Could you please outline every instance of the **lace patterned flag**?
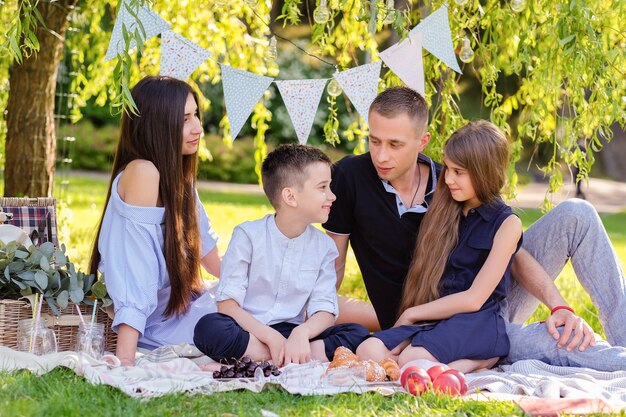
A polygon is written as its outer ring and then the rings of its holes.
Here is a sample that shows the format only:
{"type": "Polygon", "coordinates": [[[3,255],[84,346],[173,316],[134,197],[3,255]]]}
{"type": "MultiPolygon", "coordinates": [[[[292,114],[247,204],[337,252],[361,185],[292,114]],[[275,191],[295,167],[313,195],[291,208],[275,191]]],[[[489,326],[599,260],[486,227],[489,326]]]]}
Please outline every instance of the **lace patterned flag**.
{"type": "Polygon", "coordinates": [[[293,124],[300,144],[306,144],[308,139],[320,100],[328,79],[308,79],[306,80],[296,80],[274,81],[277,85],[293,124]]]}
{"type": "Polygon", "coordinates": [[[448,8],[444,5],[428,16],[412,29],[410,33],[421,32],[423,36],[422,42],[425,49],[442,61],[452,69],[458,73],[462,73],[457,61],[452,42],[448,18],[448,8]]]}
{"type": "Polygon", "coordinates": [[[196,68],[202,64],[211,54],[210,52],[187,39],[171,30],[162,33],[161,46],[161,53],[160,74],[177,78],[181,80],[186,80],[196,68]]]}
{"type": "Polygon", "coordinates": [[[410,33],[409,37],[385,50],[380,53],[380,57],[391,70],[409,87],[417,91],[424,97],[424,77],[422,55],[422,33],[421,32],[410,33]]]}
{"type": "Polygon", "coordinates": [[[334,74],[334,77],[340,85],[360,115],[368,123],[368,118],[369,108],[378,93],[378,85],[379,77],[382,61],[378,61],[370,64],[363,65],[344,71],[334,74]]]}
{"type": "MultiPolygon", "coordinates": [[[[141,34],[136,18],[127,9],[127,1],[123,1],[119,9],[119,13],[115,22],[107,52],[105,57],[105,61],[111,60],[124,51],[125,45],[123,35],[122,25],[125,26],[128,32],[133,32],[138,29],[141,34]]],[[[137,17],[142,24],[145,33],[145,37],[142,36],[144,41],[165,31],[170,28],[170,24],[165,21],[157,14],[144,5],[138,9],[137,17]]],[[[136,46],[136,42],[133,38],[130,43],[129,50],[136,46]]]]}
{"type": "Polygon", "coordinates": [[[220,64],[222,75],[222,82],[224,93],[226,108],[231,132],[231,136],[234,141],[253,109],[273,80],[273,78],[260,75],[234,68],[224,64],[220,64]]]}

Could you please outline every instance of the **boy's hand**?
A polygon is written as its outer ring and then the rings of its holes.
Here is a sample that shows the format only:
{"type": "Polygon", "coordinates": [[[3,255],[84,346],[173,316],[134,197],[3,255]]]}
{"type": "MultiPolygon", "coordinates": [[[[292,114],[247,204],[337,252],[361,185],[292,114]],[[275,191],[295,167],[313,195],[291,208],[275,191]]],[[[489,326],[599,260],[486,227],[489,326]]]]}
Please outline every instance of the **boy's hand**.
{"type": "Polygon", "coordinates": [[[310,344],[307,331],[297,326],[292,332],[285,345],[284,365],[287,365],[291,363],[301,364],[310,361],[311,357],[311,353],[310,344]]]}
{"type": "Polygon", "coordinates": [[[283,363],[285,352],[286,339],[276,330],[268,326],[267,331],[262,339],[260,339],[269,349],[272,362],[278,367],[281,367],[283,363]]]}

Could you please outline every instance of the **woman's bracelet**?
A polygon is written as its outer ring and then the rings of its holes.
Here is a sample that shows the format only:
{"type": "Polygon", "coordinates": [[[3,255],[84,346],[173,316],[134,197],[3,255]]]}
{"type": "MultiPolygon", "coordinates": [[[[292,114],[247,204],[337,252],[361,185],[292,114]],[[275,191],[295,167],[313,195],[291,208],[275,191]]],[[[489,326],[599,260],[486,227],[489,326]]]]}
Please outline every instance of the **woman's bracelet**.
{"type": "Polygon", "coordinates": [[[556,311],[561,310],[567,310],[574,314],[574,315],[576,314],[573,308],[570,307],[565,305],[559,305],[561,306],[557,306],[551,309],[551,315],[555,313],[556,311]]]}

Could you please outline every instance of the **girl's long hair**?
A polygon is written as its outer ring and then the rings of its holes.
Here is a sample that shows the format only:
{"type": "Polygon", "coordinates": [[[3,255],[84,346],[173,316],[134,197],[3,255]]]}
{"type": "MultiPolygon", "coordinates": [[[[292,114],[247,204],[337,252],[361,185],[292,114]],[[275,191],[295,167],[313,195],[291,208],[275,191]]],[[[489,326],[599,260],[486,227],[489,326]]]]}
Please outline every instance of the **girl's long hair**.
{"type": "Polygon", "coordinates": [[[90,273],[96,274],[101,258],[98,247],[104,213],[110,199],[113,180],[132,160],[141,159],[151,161],[160,173],[159,196],[165,210],[164,245],[164,255],[171,286],[171,292],[165,315],[181,314],[187,311],[193,296],[200,293],[203,285],[200,273],[200,253],[201,241],[196,210],[195,183],[197,168],[197,154],[182,155],[184,117],[186,101],[190,93],[198,105],[198,96],[187,83],[170,77],[148,76],[137,83],[132,92],[139,114],[135,115],[124,112],[121,118],[121,129],[120,140],[117,147],[107,197],[94,243],[90,263],[90,273]]]}
{"type": "MultiPolygon", "coordinates": [[[[432,202],[421,224],[411,264],[405,281],[402,299],[398,315],[411,307],[429,302],[439,298],[439,285],[451,253],[458,243],[458,230],[460,217],[463,209],[463,203],[454,200],[445,181],[447,168],[443,166],[432,202]]],[[[488,121],[477,121],[469,123],[455,132],[446,143],[444,153],[446,158],[467,170],[477,197],[481,204],[486,204],[498,198],[506,180],[506,169],[508,165],[509,155],[507,140],[499,129],[488,121]]]]}

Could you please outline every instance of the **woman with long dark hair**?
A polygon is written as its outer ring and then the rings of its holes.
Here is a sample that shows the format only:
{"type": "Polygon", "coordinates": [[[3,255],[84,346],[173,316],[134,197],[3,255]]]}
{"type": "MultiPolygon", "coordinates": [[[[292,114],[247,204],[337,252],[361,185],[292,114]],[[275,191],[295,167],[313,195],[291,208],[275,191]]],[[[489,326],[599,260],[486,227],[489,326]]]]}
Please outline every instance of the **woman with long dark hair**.
{"type": "Polygon", "coordinates": [[[165,344],[192,343],[193,329],[199,318],[217,310],[212,295],[205,287],[200,272],[200,265],[217,278],[220,271],[220,259],[216,244],[217,239],[195,189],[198,145],[202,133],[197,94],[187,83],[170,77],[148,76],[137,83],[132,92],[139,114],[122,113],[120,141],[117,148],[105,207],[96,236],[90,263],[90,273],[100,270],[104,274],[108,292],[114,303],[115,316],[112,328],[119,334],[116,354],[125,366],[133,363],[137,347],[154,348],[165,344]]]}

